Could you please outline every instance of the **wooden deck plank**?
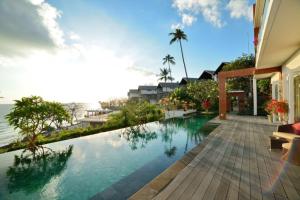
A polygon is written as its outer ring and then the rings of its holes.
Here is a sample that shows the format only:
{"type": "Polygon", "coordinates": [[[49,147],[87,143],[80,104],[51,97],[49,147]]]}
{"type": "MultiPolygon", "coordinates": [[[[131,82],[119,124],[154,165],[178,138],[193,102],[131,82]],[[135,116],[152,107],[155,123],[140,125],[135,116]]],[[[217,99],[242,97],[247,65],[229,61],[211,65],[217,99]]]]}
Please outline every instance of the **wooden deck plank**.
{"type": "Polygon", "coordinates": [[[245,123],[243,127],[247,130],[244,131],[245,136],[244,145],[244,152],[242,160],[242,166],[240,179],[239,190],[239,194],[238,192],[239,199],[250,199],[250,176],[249,172],[250,164],[249,160],[250,158],[250,142],[249,131],[250,127],[249,123],[245,123]]]}
{"type": "Polygon", "coordinates": [[[200,184],[195,192],[192,197],[191,200],[202,199],[209,185],[209,184],[214,176],[215,172],[216,174],[217,167],[220,163],[230,142],[233,133],[232,131],[229,131],[224,133],[228,136],[223,137],[224,143],[219,149],[219,153],[216,159],[212,165],[210,169],[202,180],[200,184]],[[229,137],[228,135],[228,132],[231,133],[229,137]]]}
{"type": "Polygon", "coordinates": [[[170,195],[174,194],[173,193],[182,183],[184,181],[190,180],[190,178],[186,178],[186,177],[190,177],[189,175],[195,167],[197,170],[196,166],[200,164],[199,169],[203,168],[206,166],[209,168],[209,165],[205,165],[207,163],[205,162],[199,162],[202,158],[205,155],[209,153],[216,148],[217,148],[220,143],[220,139],[219,138],[223,131],[220,127],[217,127],[209,136],[210,141],[199,155],[195,157],[195,159],[182,171],[180,173],[170,184],[167,188],[158,194],[155,198],[156,199],[167,199],[170,195]]]}
{"type": "MultiPolygon", "coordinates": [[[[220,150],[216,151],[218,149],[214,149],[214,154],[206,154],[203,158],[202,163],[205,164],[206,168],[200,169],[202,168],[197,168],[198,173],[196,174],[195,175],[191,181],[186,181],[190,184],[189,185],[185,190],[184,193],[180,195],[180,199],[188,199],[192,198],[192,196],[197,189],[199,185],[202,181],[204,176],[206,175],[217,157],[220,152],[220,150]]],[[[223,128],[223,134],[227,134],[231,132],[227,130],[229,129],[223,128]]],[[[225,140],[222,140],[222,145],[224,145],[225,140]]]]}
{"type": "MultiPolygon", "coordinates": [[[[184,192],[190,185],[191,183],[194,179],[199,173],[204,173],[209,170],[211,163],[215,160],[207,160],[204,156],[201,161],[198,162],[199,165],[195,166],[195,170],[192,171],[187,177],[176,189],[168,198],[169,199],[175,199],[173,200],[179,199],[184,192]],[[201,169],[201,172],[200,171],[201,169]]],[[[212,159],[216,158],[215,157],[214,154],[218,152],[213,151],[218,147],[218,146],[222,144],[220,140],[215,140],[215,145],[212,145],[211,148],[206,148],[208,149],[206,153],[208,155],[212,155],[212,159]]]]}
{"type": "Polygon", "coordinates": [[[256,127],[254,134],[255,145],[256,157],[257,164],[258,168],[260,183],[260,185],[262,192],[263,199],[270,200],[275,200],[275,197],[272,191],[267,190],[267,189],[271,183],[271,181],[269,175],[267,171],[267,167],[264,159],[263,148],[260,142],[261,138],[260,137],[261,134],[256,127]]]}
{"type": "Polygon", "coordinates": [[[209,136],[207,145],[183,171],[179,173],[175,179],[159,194],[154,199],[204,199],[206,200],[215,199],[219,200],[228,199],[232,200],[237,199],[255,199],[259,200],[266,199],[276,200],[281,199],[300,199],[300,167],[289,164],[280,160],[280,154],[269,151],[269,137],[276,127],[268,124],[265,119],[257,117],[243,116],[231,116],[227,121],[222,121],[220,126],[209,136]]]}
{"type": "Polygon", "coordinates": [[[261,200],[263,199],[262,195],[262,191],[261,187],[259,174],[258,165],[256,157],[256,149],[255,138],[254,133],[255,135],[254,127],[252,126],[250,126],[250,149],[250,175],[249,173],[250,179],[250,195],[251,199],[260,200],[261,200]]]}
{"type": "Polygon", "coordinates": [[[236,160],[238,156],[238,150],[240,146],[240,143],[242,139],[243,134],[239,133],[237,134],[235,134],[236,140],[234,141],[232,141],[234,146],[234,148],[231,154],[227,165],[224,172],[221,180],[217,192],[216,190],[215,198],[213,199],[222,200],[226,199],[228,192],[231,180],[232,175],[233,177],[234,172],[234,168],[236,160]]]}
{"type": "Polygon", "coordinates": [[[268,173],[271,181],[269,187],[272,191],[275,197],[275,199],[287,199],[287,197],[284,189],[279,179],[275,179],[277,178],[276,175],[279,174],[278,168],[279,169],[281,164],[278,162],[279,163],[274,163],[270,155],[269,144],[268,139],[269,141],[269,139],[268,135],[264,134],[263,134],[266,129],[269,129],[266,127],[259,126],[260,138],[261,145],[265,148],[262,148],[264,156],[264,158],[267,168],[268,173]]]}
{"type": "Polygon", "coordinates": [[[239,144],[237,159],[236,160],[234,170],[232,175],[228,193],[227,195],[227,199],[230,200],[234,200],[238,199],[239,190],[240,178],[241,173],[243,156],[244,152],[244,148],[245,134],[243,130],[242,132],[240,128],[240,134],[242,135],[242,139],[239,144]]]}
{"type": "Polygon", "coordinates": [[[229,138],[229,144],[223,157],[221,163],[217,166],[217,170],[213,177],[213,178],[208,187],[204,195],[203,199],[214,199],[217,191],[220,186],[221,181],[223,176],[223,174],[227,167],[229,163],[231,154],[234,150],[234,142],[237,139],[238,135],[236,131],[237,126],[235,123],[234,126],[232,130],[231,130],[233,133],[233,137],[229,138]]]}

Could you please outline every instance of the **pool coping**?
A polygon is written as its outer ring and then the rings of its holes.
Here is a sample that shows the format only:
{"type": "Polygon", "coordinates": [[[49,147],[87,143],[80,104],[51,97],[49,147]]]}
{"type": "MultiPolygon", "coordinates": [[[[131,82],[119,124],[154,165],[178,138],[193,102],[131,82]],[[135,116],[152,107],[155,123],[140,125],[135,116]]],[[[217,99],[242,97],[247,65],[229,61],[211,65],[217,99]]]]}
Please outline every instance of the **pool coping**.
{"type": "MultiPolygon", "coordinates": [[[[214,129],[200,144],[195,147],[185,154],[182,158],[178,160],[160,174],[153,179],[129,198],[130,200],[151,199],[152,199],[157,195],[167,186],[171,183],[171,182],[180,172],[182,170],[203,150],[213,135],[217,133],[214,129]]],[[[220,125],[220,124],[216,118],[214,118],[209,121],[205,124],[215,124],[220,125]]]]}

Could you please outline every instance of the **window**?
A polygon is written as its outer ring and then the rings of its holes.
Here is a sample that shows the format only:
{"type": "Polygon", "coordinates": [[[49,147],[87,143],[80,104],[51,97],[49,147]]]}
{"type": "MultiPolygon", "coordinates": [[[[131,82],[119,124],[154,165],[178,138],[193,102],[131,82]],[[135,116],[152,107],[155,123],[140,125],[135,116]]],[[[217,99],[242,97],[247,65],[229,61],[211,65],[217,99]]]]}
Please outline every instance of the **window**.
{"type": "Polygon", "coordinates": [[[274,87],[274,98],[277,100],[279,100],[279,94],[278,87],[278,83],[276,83],[274,87]]]}
{"type": "Polygon", "coordinates": [[[295,122],[299,122],[300,120],[300,75],[299,75],[295,77],[294,78],[294,118],[295,122]]]}

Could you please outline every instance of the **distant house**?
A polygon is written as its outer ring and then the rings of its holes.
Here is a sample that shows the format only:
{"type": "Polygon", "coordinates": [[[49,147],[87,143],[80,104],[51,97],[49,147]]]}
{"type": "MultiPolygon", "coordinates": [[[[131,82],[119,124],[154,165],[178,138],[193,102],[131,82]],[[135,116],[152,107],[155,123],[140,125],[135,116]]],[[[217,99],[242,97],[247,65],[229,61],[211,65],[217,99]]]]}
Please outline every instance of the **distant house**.
{"type": "Polygon", "coordinates": [[[228,62],[222,62],[216,70],[215,69],[214,76],[214,80],[217,81],[218,79],[218,73],[223,70],[224,66],[228,65],[230,63],[228,62]]]}
{"type": "Polygon", "coordinates": [[[198,79],[201,80],[207,80],[212,79],[210,80],[215,80],[214,73],[215,71],[208,70],[204,70],[203,72],[198,79]]]}
{"type": "Polygon", "coordinates": [[[141,98],[141,97],[140,93],[138,89],[130,89],[128,93],[128,99],[137,99],[141,98]]]}
{"type": "Polygon", "coordinates": [[[149,86],[145,85],[143,86],[139,86],[138,89],[139,93],[141,97],[141,99],[143,99],[149,101],[151,103],[156,103],[158,101],[157,92],[157,86],[149,86]]]}
{"type": "Polygon", "coordinates": [[[183,77],[179,84],[180,86],[184,86],[188,83],[198,81],[198,78],[188,78],[184,77],[184,79],[183,77]]]}
{"type": "Polygon", "coordinates": [[[160,99],[165,97],[171,92],[175,89],[179,87],[179,83],[177,82],[178,83],[162,82],[158,84],[157,88],[158,98],[160,99]]]}

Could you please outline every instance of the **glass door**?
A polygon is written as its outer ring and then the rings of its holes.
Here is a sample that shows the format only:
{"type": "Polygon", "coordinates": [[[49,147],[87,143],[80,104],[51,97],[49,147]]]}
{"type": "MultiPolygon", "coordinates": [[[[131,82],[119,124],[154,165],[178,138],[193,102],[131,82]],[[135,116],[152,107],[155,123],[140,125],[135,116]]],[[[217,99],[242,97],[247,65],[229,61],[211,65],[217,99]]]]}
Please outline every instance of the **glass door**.
{"type": "Polygon", "coordinates": [[[299,122],[300,120],[300,75],[299,75],[295,77],[294,78],[294,106],[295,104],[294,111],[294,116],[295,122],[299,122]]]}

